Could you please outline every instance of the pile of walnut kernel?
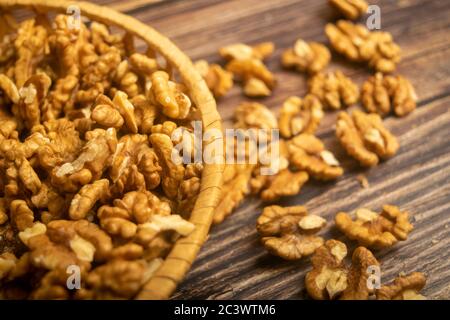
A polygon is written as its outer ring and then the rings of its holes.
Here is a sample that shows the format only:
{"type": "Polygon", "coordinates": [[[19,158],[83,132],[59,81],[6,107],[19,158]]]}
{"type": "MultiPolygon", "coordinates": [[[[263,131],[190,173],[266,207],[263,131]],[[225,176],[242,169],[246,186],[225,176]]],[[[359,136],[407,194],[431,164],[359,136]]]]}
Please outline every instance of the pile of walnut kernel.
{"type": "Polygon", "coordinates": [[[130,34],[112,34],[106,25],[95,22],[76,29],[68,27],[67,16],[59,15],[53,20],[42,14],[19,23],[10,14],[2,12],[0,16],[0,174],[0,299],[21,298],[44,299],[78,299],[133,298],[158,268],[178,238],[189,235],[196,227],[188,220],[199,191],[203,165],[185,165],[173,163],[171,156],[173,146],[179,142],[172,133],[181,129],[191,133],[190,120],[198,119],[198,113],[184,85],[175,81],[169,65],[165,65],[149,47],[147,53],[138,53],[130,34]],[[74,265],[81,274],[81,290],[69,290],[66,282],[74,265]]]}
{"type": "MultiPolygon", "coordinates": [[[[336,215],[335,225],[348,239],[357,241],[360,246],[353,252],[351,265],[346,266],[347,246],[340,241],[323,239],[319,234],[328,222],[320,216],[310,215],[304,206],[281,207],[272,203],[283,197],[298,195],[303,187],[310,179],[335,180],[345,173],[339,161],[315,135],[326,110],[338,110],[335,126],[335,134],[343,149],[363,167],[374,167],[382,161],[394,156],[399,148],[399,140],[384,126],[382,118],[392,113],[401,118],[416,109],[417,96],[411,83],[404,76],[391,74],[400,60],[400,48],[388,32],[368,30],[364,25],[345,20],[326,25],[325,32],[333,49],[352,62],[364,64],[375,70],[375,74],[367,79],[361,88],[340,70],[325,71],[331,59],[330,50],[323,44],[299,39],[281,55],[281,66],[307,75],[308,92],[303,98],[295,96],[288,97],[280,107],[278,117],[263,104],[256,102],[243,102],[235,108],[234,127],[238,129],[279,129],[281,139],[277,142],[280,152],[277,161],[280,170],[274,175],[260,175],[261,164],[227,164],[224,173],[224,191],[221,201],[215,211],[214,223],[220,223],[227,217],[250,195],[257,195],[267,205],[255,224],[263,246],[272,254],[287,260],[298,260],[311,255],[313,269],[306,277],[306,289],[312,299],[423,299],[419,292],[424,287],[426,279],[424,275],[416,272],[409,275],[402,275],[391,284],[372,289],[367,287],[367,267],[381,265],[370,250],[391,247],[399,241],[404,241],[413,228],[409,221],[409,213],[391,205],[384,205],[380,214],[365,208],[358,208],[352,215],[341,211],[336,215]],[[353,108],[347,112],[343,110],[360,102],[367,112],[353,108]]],[[[199,61],[197,65],[215,96],[222,97],[232,86],[233,77],[243,84],[243,93],[248,97],[264,97],[270,95],[276,82],[274,74],[263,64],[274,50],[274,44],[264,43],[251,46],[240,42],[219,49],[219,55],[227,60],[224,70],[216,63],[207,70],[207,61],[199,61]]],[[[366,13],[368,5],[364,0],[330,0],[329,4],[347,19],[356,20],[366,13]]],[[[364,187],[369,188],[367,180],[364,187]]]]}

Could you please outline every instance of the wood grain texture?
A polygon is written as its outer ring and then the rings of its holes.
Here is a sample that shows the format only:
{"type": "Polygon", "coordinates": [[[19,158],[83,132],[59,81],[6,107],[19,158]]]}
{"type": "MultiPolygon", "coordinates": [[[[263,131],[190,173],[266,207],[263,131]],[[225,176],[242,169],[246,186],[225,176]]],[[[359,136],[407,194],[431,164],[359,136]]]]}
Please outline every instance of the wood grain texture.
{"type": "MultiPolygon", "coordinates": [[[[317,134],[342,162],[346,173],[339,181],[329,183],[309,182],[298,196],[280,201],[282,205],[302,204],[307,206],[311,213],[321,215],[329,221],[323,237],[343,240],[353,248],[355,244],[347,240],[336,230],[332,221],[338,211],[351,211],[362,206],[378,210],[385,203],[395,204],[411,213],[415,228],[408,239],[392,248],[374,252],[382,266],[382,282],[389,282],[400,272],[422,271],[428,275],[428,281],[423,293],[431,299],[450,299],[450,65],[450,2],[445,0],[403,0],[399,1],[370,1],[382,8],[382,29],[391,32],[403,50],[403,59],[397,71],[412,80],[419,96],[419,108],[406,118],[388,117],[384,122],[399,138],[402,147],[395,157],[370,170],[363,170],[345,154],[334,136],[335,113],[327,113],[317,134]],[[362,189],[355,177],[359,174],[365,174],[370,184],[369,189],[362,189]]],[[[232,1],[210,0],[148,2],[135,0],[128,6],[119,1],[103,0],[101,2],[118,8],[151,25],[170,38],[193,59],[205,58],[210,61],[220,61],[216,51],[221,46],[235,42],[257,43],[263,41],[274,41],[277,48],[275,54],[269,59],[268,66],[277,75],[278,85],[271,97],[259,100],[275,111],[289,95],[304,95],[306,91],[306,79],[303,75],[282,70],[280,66],[280,53],[299,38],[327,43],[323,30],[325,24],[335,18],[325,1],[289,0],[238,0],[232,1]]],[[[256,198],[249,198],[233,215],[222,224],[213,228],[209,238],[187,277],[173,297],[177,299],[306,299],[303,278],[310,268],[309,258],[296,262],[286,262],[268,254],[260,244],[255,228],[256,220],[264,205],[256,198]]],[[[334,54],[330,69],[341,69],[360,84],[372,73],[367,68],[349,63],[334,54]]],[[[219,103],[219,110],[226,123],[230,122],[235,106],[245,100],[238,85],[219,103]]]]}

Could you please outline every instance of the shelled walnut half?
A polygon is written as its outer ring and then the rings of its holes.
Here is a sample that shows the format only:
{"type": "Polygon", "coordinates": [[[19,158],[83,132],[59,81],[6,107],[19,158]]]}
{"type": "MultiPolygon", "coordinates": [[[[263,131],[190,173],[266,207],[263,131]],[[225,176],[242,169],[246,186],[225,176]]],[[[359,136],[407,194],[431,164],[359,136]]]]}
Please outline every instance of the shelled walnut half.
{"type": "Polygon", "coordinates": [[[308,215],[306,208],[302,206],[282,207],[274,205],[274,206],[265,207],[262,214],[257,221],[257,230],[261,237],[261,240],[266,249],[273,254],[287,260],[298,260],[305,256],[311,255],[315,250],[323,244],[323,239],[315,234],[326,225],[326,220],[317,215],[308,215]]]}
{"type": "Polygon", "coordinates": [[[301,72],[305,72],[312,74],[322,71],[330,63],[331,55],[327,47],[322,44],[315,42],[306,42],[302,39],[298,39],[294,44],[293,48],[290,48],[283,52],[281,59],[281,64],[286,68],[293,68],[301,72]]]}
{"type": "Polygon", "coordinates": [[[409,221],[409,213],[406,211],[401,211],[398,207],[390,205],[384,205],[381,213],[379,214],[364,208],[361,208],[355,211],[356,220],[352,220],[351,216],[344,212],[339,212],[335,218],[335,222],[338,229],[351,239],[357,241],[361,245],[378,249],[392,246],[399,241],[404,241],[412,230],[413,226],[409,221]]]}
{"type": "Polygon", "coordinates": [[[273,43],[267,42],[252,47],[242,43],[234,44],[221,48],[219,52],[228,62],[225,68],[235,76],[235,78],[243,83],[244,93],[250,97],[254,97],[269,96],[275,85],[275,77],[264,64],[263,60],[272,54],[274,47],[273,43]]]}
{"type": "Polygon", "coordinates": [[[364,0],[329,0],[328,2],[331,6],[337,10],[348,19],[352,20],[356,20],[367,12],[368,6],[367,2],[364,0]]]}
{"type": "Polygon", "coordinates": [[[338,71],[326,73],[319,73],[308,80],[308,85],[309,93],[319,98],[324,107],[334,110],[341,109],[352,105],[358,102],[360,95],[358,86],[349,78],[345,76],[339,69],[338,71]]]}
{"type": "Polygon", "coordinates": [[[200,60],[195,63],[196,70],[197,69],[206,82],[207,85],[216,98],[219,98],[223,96],[232,88],[233,84],[233,74],[230,72],[223,69],[220,65],[216,64],[210,64],[205,60],[200,60]]]}
{"type": "Polygon", "coordinates": [[[285,100],[281,108],[278,122],[280,133],[283,138],[291,138],[291,137],[301,133],[314,133],[319,125],[323,117],[322,105],[319,99],[313,95],[307,95],[302,99],[296,96],[292,96],[285,100]]]}
{"type": "Polygon", "coordinates": [[[345,244],[339,241],[333,239],[325,241],[325,244],[317,249],[311,259],[313,269],[306,274],[305,283],[308,294],[315,300],[339,299],[344,300],[367,300],[372,293],[374,289],[368,286],[368,279],[370,275],[367,268],[379,266],[379,263],[369,250],[363,247],[359,247],[355,249],[352,255],[352,265],[347,266],[344,260],[347,255],[347,248],[345,244]]]}
{"type": "Polygon", "coordinates": [[[344,20],[340,20],[335,24],[330,23],[326,25],[325,32],[333,48],[339,53],[343,55],[351,61],[368,63],[368,65],[378,71],[385,73],[393,72],[401,58],[401,49],[394,41],[391,34],[387,32],[377,31],[369,31],[363,24],[353,24],[352,22],[344,20]]]}
{"type": "Polygon", "coordinates": [[[383,285],[380,289],[376,290],[376,294],[377,300],[426,300],[426,297],[418,293],[422,290],[426,283],[426,278],[424,274],[419,272],[414,272],[407,275],[397,277],[391,284],[387,285],[383,285]]]}
{"type": "Polygon", "coordinates": [[[416,109],[416,103],[418,98],[414,88],[409,80],[400,75],[394,76],[389,75],[385,76],[381,73],[376,73],[375,75],[370,77],[362,86],[362,95],[361,97],[362,103],[368,112],[381,114],[379,115],[385,116],[393,111],[399,117],[405,116],[416,109]]]}
{"type": "Polygon", "coordinates": [[[350,156],[354,158],[363,166],[369,167],[377,165],[380,159],[386,159],[393,156],[399,148],[399,144],[395,136],[388,131],[383,125],[382,120],[378,114],[368,114],[358,110],[354,110],[350,115],[344,112],[339,113],[336,125],[336,135],[342,145],[350,156]]]}
{"type": "Polygon", "coordinates": [[[301,134],[291,139],[288,143],[289,157],[290,164],[301,170],[305,170],[309,174],[316,179],[325,180],[335,179],[343,174],[343,170],[338,161],[330,151],[326,150],[324,144],[317,138],[313,135],[309,134],[301,134]]]}

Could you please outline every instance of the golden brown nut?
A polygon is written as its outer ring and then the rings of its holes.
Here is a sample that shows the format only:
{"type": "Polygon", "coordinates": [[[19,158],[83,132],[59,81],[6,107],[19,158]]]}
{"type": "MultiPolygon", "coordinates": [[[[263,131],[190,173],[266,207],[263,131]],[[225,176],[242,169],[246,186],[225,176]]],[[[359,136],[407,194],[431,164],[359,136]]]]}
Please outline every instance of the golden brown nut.
{"type": "Polygon", "coordinates": [[[93,208],[95,204],[98,200],[107,198],[109,194],[109,181],[106,179],[100,179],[91,184],[84,185],[80,190],[74,197],[71,202],[69,210],[69,215],[72,220],[84,219],[89,211],[93,208]]]}
{"type": "Polygon", "coordinates": [[[350,116],[346,112],[341,112],[338,117],[336,125],[336,136],[349,155],[356,159],[363,166],[371,167],[377,165],[380,159],[386,159],[393,156],[398,151],[399,144],[396,138],[385,128],[379,115],[375,114],[367,114],[355,109],[350,116]]]}
{"type": "Polygon", "coordinates": [[[269,178],[269,184],[267,188],[261,192],[261,199],[264,201],[275,201],[282,197],[289,196],[293,196],[298,194],[305,183],[308,181],[309,177],[307,173],[303,171],[292,172],[288,169],[283,169],[277,174],[269,178]]]}
{"type": "Polygon", "coordinates": [[[327,47],[319,43],[315,42],[310,42],[308,43],[301,39],[298,39],[294,44],[293,48],[290,48],[283,52],[281,59],[282,65],[287,68],[294,68],[301,72],[305,72],[312,74],[319,72],[326,68],[330,61],[331,55],[327,47]]]}
{"type": "Polygon", "coordinates": [[[398,207],[390,205],[383,205],[383,211],[379,214],[364,208],[356,210],[356,220],[353,221],[349,214],[340,211],[335,218],[336,226],[349,238],[357,241],[361,245],[378,249],[393,246],[396,242],[406,240],[408,234],[412,231],[413,227],[409,221],[409,215],[407,211],[400,211],[398,207]]]}
{"type": "Polygon", "coordinates": [[[376,294],[377,300],[426,300],[426,297],[425,297],[419,293],[422,290],[426,283],[426,278],[424,274],[419,272],[410,273],[412,274],[397,277],[390,285],[383,285],[380,289],[376,290],[376,294]]]}
{"type": "Polygon", "coordinates": [[[34,219],[34,214],[25,201],[16,199],[10,203],[10,218],[19,231],[23,231],[28,228],[32,227],[34,219]]]}
{"type": "Polygon", "coordinates": [[[347,255],[347,247],[341,242],[333,239],[331,240],[327,240],[321,247],[317,248],[311,259],[312,266],[312,270],[307,273],[305,280],[306,289],[310,297],[316,300],[320,300],[333,299],[345,290],[348,284],[347,273],[343,260],[347,255]]]}
{"type": "Polygon", "coordinates": [[[174,199],[178,193],[178,189],[184,177],[184,173],[185,169],[182,164],[177,164],[173,162],[172,156],[173,144],[169,136],[161,133],[152,133],[150,137],[150,141],[158,157],[160,164],[162,168],[162,185],[164,192],[168,198],[174,199]]]}
{"type": "Polygon", "coordinates": [[[99,95],[96,100],[92,107],[92,111],[90,116],[93,121],[105,128],[113,127],[119,130],[124,123],[124,119],[119,111],[111,100],[107,96],[103,95],[99,95]]]}
{"type": "Polygon", "coordinates": [[[344,108],[352,105],[358,102],[359,98],[359,87],[354,83],[339,70],[334,72],[330,72],[326,74],[320,73],[317,74],[308,80],[309,93],[318,97],[324,106],[327,108],[335,110],[344,108]]]}
{"type": "Polygon", "coordinates": [[[296,260],[300,259],[304,256],[310,255],[323,244],[323,239],[315,235],[326,223],[326,220],[318,216],[312,215],[308,215],[305,207],[301,206],[286,207],[274,206],[264,207],[262,215],[257,219],[257,230],[261,237],[261,241],[268,251],[275,255],[287,260],[296,260]]]}
{"type": "Polygon", "coordinates": [[[155,105],[151,104],[149,100],[143,95],[139,95],[134,97],[129,101],[134,105],[135,109],[136,123],[137,121],[138,129],[139,133],[146,134],[151,134],[151,129],[154,124],[155,120],[159,113],[157,108],[155,105]]]}
{"type": "Polygon", "coordinates": [[[271,42],[265,42],[254,46],[250,46],[242,43],[237,43],[233,44],[220,48],[219,53],[222,57],[228,60],[242,60],[255,58],[256,59],[263,60],[272,54],[274,50],[274,44],[271,42]]]}
{"type": "Polygon", "coordinates": [[[168,117],[176,119],[185,119],[189,113],[191,106],[191,102],[188,96],[181,91],[175,84],[169,80],[169,75],[164,71],[156,71],[151,76],[151,88],[149,92],[149,98],[151,102],[162,107],[162,112],[168,117]]]}
{"type": "Polygon", "coordinates": [[[368,6],[367,2],[364,0],[329,0],[328,2],[331,6],[337,10],[349,20],[355,20],[362,16],[367,12],[368,6]]]}
{"type": "Polygon", "coordinates": [[[147,77],[153,73],[158,70],[158,65],[156,59],[154,59],[143,54],[137,53],[135,53],[130,56],[129,61],[134,71],[138,73],[140,76],[147,77]]]}
{"type": "Polygon", "coordinates": [[[370,267],[378,267],[379,263],[370,251],[363,247],[356,248],[352,256],[352,263],[350,267],[346,266],[344,259],[347,255],[347,248],[345,244],[339,241],[333,239],[325,242],[325,244],[316,250],[311,260],[313,268],[306,276],[305,283],[308,294],[315,300],[339,299],[346,300],[367,300],[374,289],[368,287],[368,279],[370,274],[367,269],[370,267]]]}
{"type": "Polygon", "coordinates": [[[339,300],[367,300],[374,290],[374,288],[369,286],[370,267],[371,268],[379,267],[379,263],[370,251],[364,247],[359,247],[354,250],[352,257],[352,263],[347,274],[348,284],[346,288],[342,293],[339,300]]]}
{"type": "Polygon", "coordinates": [[[14,82],[7,76],[3,74],[0,74],[0,88],[12,103],[16,104],[18,103],[20,98],[19,91],[16,86],[14,82]]]}
{"type": "Polygon", "coordinates": [[[321,120],[323,117],[322,105],[316,96],[308,94],[304,99],[294,96],[290,97],[284,102],[280,112],[278,123],[281,136],[284,138],[291,138],[291,137],[301,133],[314,133],[319,125],[321,120]]]}
{"type": "Polygon", "coordinates": [[[253,102],[242,102],[236,109],[234,114],[235,120],[235,128],[250,129],[250,128],[265,129],[273,129],[278,128],[278,124],[275,115],[265,106],[259,103],[253,102]]]}
{"type": "Polygon", "coordinates": [[[350,21],[340,20],[335,24],[326,24],[325,32],[333,48],[339,53],[343,55],[351,61],[368,63],[371,67],[380,72],[387,73],[394,71],[397,64],[400,60],[401,51],[399,46],[395,44],[390,33],[378,31],[370,31],[364,26],[360,24],[354,24],[350,21]]]}
{"type": "Polygon", "coordinates": [[[115,90],[119,89],[119,90],[124,92],[128,97],[132,98],[138,95],[143,93],[143,89],[138,76],[132,69],[129,62],[126,60],[122,60],[119,64],[116,69],[114,77],[114,83],[118,86],[113,89],[115,90]]]}
{"type": "Polygon", "coordinates": [[[205,60],[200,60],[195,63],[196,68],[204,79],[209,89],[210,89],[214,96],[218,98],[223,96],[232,88],[233,84],[233,74],[230,72],[223,69],[220,65],[216,64],[210,64],[205,60]]]}
{"type": "Polygon", "coordinates": [[[368,112],[380,114],[382,116],[387,116],[392,110],[397,116],[401,117],[406,115],[415,110],[416,106],[417,96],[413,87],[409,80],[400,75],[396,76],[385,76],[381,73],[376,73],[375,76],[370,77],[364,84],[362,88],[362,94],[361,99],[364,106],[368,112]]]}
{"type": "Polygon", "coordinates": [[[317,138],[313,135],[304,133],[295,137],[288,142],[289,158],[289,162],[294,166],[300,170],[303,170],[307,172],[313,177],[317,179],[324,180],[335,179],[343,174],[343,170],[338,161],[330,151],[326,150],[324,144],[317,138]]]}

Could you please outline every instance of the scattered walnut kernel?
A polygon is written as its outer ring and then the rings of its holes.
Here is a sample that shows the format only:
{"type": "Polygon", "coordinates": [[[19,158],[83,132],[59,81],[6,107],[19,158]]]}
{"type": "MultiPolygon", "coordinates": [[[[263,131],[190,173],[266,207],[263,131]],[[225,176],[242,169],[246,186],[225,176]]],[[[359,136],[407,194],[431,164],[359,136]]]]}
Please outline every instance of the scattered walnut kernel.
{"type": "Polygon", "coordinates": [[[195,63],[196,68],[204,79],[208,87],[214,95],[214,96],[218,98],[223,96],[232,88],[233,84],[233,74],[230,72],[223,69],[220,65],[216,64],[210,64],[205,60],[200,60],[195,63]]]}
{"type": "Polygon", "coordinates": [[[261,237],[261,241],[268,251],[275,255],[287,260],[297,260],[305,256],[311,255],[315,250],[323,244],[323,239],[315,235],[326,223],[322,218],[315,216],[308,216],[306,208],[302,206],[285,207],[275,206],[264,207],[262,215],[257,219],[257,230],[261,237]]]}
{"type": "Polygon", "coordinates": [[[279,126],[281,136],[285,138],[291,138],[291,137],[301,133],[314,133],[319,125],[323,115],[322,106],[318,98],[312,95],[307,95],[304,99],[294,96],[290,97],[284,102],[280,112],[278,124],[279,126]]]}
{"type": "Polygon", "coordinates": [[[414,272],[408,275],[403,275],[398,277],[394,280],[392,284],[382,286],[380,289],[376,290],[376,294],[377,300],[426,300],[426,297],[418,293],[422,290],[426,283],[426,278],[424,274],[419,272],[414,272]]]}
{"type": "Polygon", "coordinates": [[[283,169],[277,174],[271,178],[269,184],[266,189],[261,192],[261,199],[265,201],[273,201],[277,200],[282,197],[289,196],[297,195],[300,191],[303,185],[308,181],[309,177],[307,173],[303,171],[292,172],[288,169],[283,169]]]}
{"type": "Polygon", "coordinates": [[[315,42],[310,42],[308,43],[301,39],[298,39],[294,44],[293,48],[290,48],[283,52],[281,59],[282,65],[287,68],[294,68],[301,72],[305,72],[312,74],[322,71],[330,63],[331,55],[327,47],[319,43],[315,42]]]}
{"type": "Polygon", "coordinates": [[[352,105],[358,102],[360,94],[358,86],[354,83],[340,71],[325,73],[318,73],[308,80],[309,93],[318,97],[325,107],[335,110],[344,108],[352,105]]]}
{"type": "Polygon", "coordinates": [[[230,61],[226,66],[226,70],[232,73],[236,78],[244,83],[244,93],[251,97],[254,96],[268,96],[267,92],[271,92],[275,85],[275,80],[274,76],[267,68],[262,61],[255,58],[249,59],[239,60],[235,59],[230,61]]]}
{"type": "Polygon", "coordinates": [[[361,245],[378,249],[392,246],[398,241],[404,241],[413,228],[409,221],[409,215],[407,211],[401,212],[398,207],[389,205],[383,205],[383,211],[379,214],[363,208],[356,210],[356,220],[353,221],[351,216],[344,212],[339,212],[335,218],[336,226],[349,238],[357,241],[361,245]]]}
{"type": "Polygon", "coordinates": [[[236,108],[234,116],[235,118],[235,128],[250,129],[250,128],[267,129],[273,129],[278,128],[278,124],[275,115],[265,106],[259,103],[253,102],[243,102],[236,108]]]}
{"type": "Polygon", "coordinates": [[[356,20],[362,16],[367,12],[368,6],[367,2],[364,0],[329,0],[328,2],[331,6],[337,10],[348,19],[352,20],[356,20]]]}
{"type": "Polygon", "coordinates": [[[363,166],[369,167],[377,165],[380,159],[386,159],[394,155],[397,151],[399,147],[397,139],[385,128],[379,115],[375,114],[367,114],[360,111],[356,110],[352,112],[351,116],[344,112],[339,113],[336,125],[336,136],[349,155],[356,159],[363,166]]]}
{"type": "Polygon", "coordinates": [[[274,44],[271,42],[265,42],[254,46],[250,46],[242,43],[233,44],[220,48],[219,53],[222,57],[228,60],[242,60],[255,58],[256,59],[263,60],[272,54],[274,50],[274,44]]]}
{"type": "Polygon", "coordinates": [[[294,166],[300,170],[304,170],[310,174],[313,178],[324,180],[335,179],[343,174],[343,170],[338,161],[330,151],[326,150],[323,143],[313,135],[304,133],[295,137],[288,142],[289,158],[289,162],[294,166]]]}
{"type": "Polygon", "coordinates": [[[395,44],[390,33],[379,31],[370,31],[364,26],[360,24],[354,24],[350,21],[340,20],[335,24],[326,24],[325,32],[333,48],[339,53],[343,55],[349,60],[357,62],[366,62],[371,67],[380,72],[387,73],[394,71],[397,64],[400,60],[401,51],[399,46],[395,44]]]}
{"type": "Polygon", "coordinates": [[[370,77],[364,84],[362,88],[362,94],[361,99],[364,106],[368,112],[380,114],[382,116],[387,116],[392,110],[397,116],[401,117],[406,115],[415,110],[416,106],[417,96],[413,87],[409,80],[400,75],[396,76],[385,76],[381,73],[376,73],[375,75],[370,77]]]}
{"type": "Polygon", "coordinates": [[[344,259],[347,255],[347,249],[344,243],[333,239],[325,241],[325,244],[317,249],[311,259],[313,267],[312,271],[308,272],[305,279],[306,287],[308,293],[314,300],[322,300],[338,298],[342,300],[367,300],[369,295],[373,293],[373,289],[368,288],[367,282],[370,274],[366,271],[369,266],[379,266],[379,263],[370,251],[363,247],[359,247],[354,250],[352,257],[352,263],[350,267],[346,266],[344,259]]]}

